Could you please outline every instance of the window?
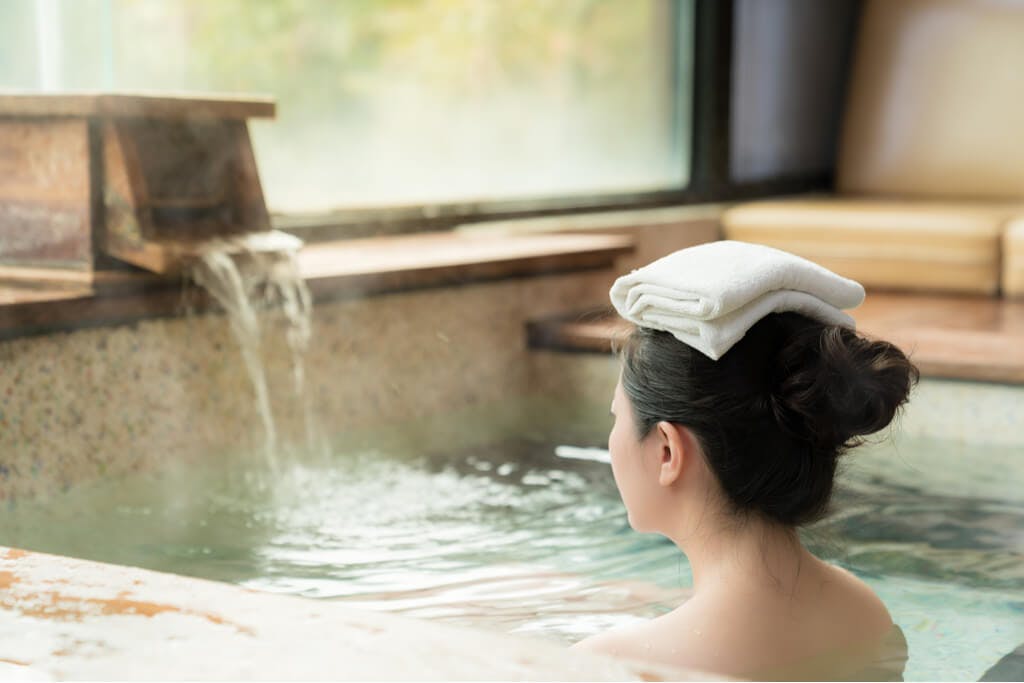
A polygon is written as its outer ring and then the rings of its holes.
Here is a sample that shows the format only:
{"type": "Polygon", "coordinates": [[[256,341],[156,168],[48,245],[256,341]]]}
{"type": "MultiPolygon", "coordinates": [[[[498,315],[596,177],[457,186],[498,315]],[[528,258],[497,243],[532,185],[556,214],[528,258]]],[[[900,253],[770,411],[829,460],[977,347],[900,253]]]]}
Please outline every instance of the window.
{"type": "Polygon", "coordinates": [[[252,129],[267,202],[274,212],[307,214],[353,208],[464,204],[604,196],[682,190],[689,180],[694,0],[102,0],[5,0],[0,6],[0,87],[34,90],[209,91],[271,94],[278,99],[278,120],[253,122],[252,129]]]}

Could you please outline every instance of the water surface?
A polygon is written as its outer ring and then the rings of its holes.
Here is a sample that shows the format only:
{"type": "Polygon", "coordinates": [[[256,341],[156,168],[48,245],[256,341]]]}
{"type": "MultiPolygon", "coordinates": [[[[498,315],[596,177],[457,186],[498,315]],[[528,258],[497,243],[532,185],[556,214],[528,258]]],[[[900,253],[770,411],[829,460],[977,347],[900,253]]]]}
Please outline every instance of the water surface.
{"type": "MultiPolygon", "coordinates": [[[[210,458],[203,467],[133,477],[83,488],[48,504],[21,505],[8,511],[0,536],[2,544],[231,582],[262,590],[346,601],[354,605],[570,642],[607,628],[663,613],[685,599],[691,576],[686,559],[665,539],[631,531],[606,464],[555,457],[556,438],[536,436],[508,438],[488,446],[427,454],[410,450],[339,452],[327,462],[287,464],[270,483],[255,459],[210,458]]],[[[945,442],[908,441],[879,443],[850,459],[836,502],[836,512],[805,535],[814,551],[858,573],[883,597],[910,643],[907,679],[973,680],[1024,640],[1024,464],[1017,452],[945,442]]]]}

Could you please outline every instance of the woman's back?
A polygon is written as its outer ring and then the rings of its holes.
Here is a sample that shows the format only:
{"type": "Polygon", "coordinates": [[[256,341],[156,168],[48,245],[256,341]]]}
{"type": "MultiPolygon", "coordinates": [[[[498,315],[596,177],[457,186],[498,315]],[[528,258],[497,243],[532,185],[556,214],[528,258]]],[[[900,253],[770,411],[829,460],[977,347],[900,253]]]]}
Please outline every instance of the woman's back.
{"type": "Polygon", "coordinates": [[[804,551],[799,577],[789,587],[758,579],[747,583],[727,582],[696,595],[677,609],[649,622],[604,634],[580,643],[582,648],[624,658],[658,662],[677,667],[732,676],[765,680],[901,680],[907,654],[902,632],[893,623],[885,607],[868,586],[844,570],[825,564],[804,551]]]}

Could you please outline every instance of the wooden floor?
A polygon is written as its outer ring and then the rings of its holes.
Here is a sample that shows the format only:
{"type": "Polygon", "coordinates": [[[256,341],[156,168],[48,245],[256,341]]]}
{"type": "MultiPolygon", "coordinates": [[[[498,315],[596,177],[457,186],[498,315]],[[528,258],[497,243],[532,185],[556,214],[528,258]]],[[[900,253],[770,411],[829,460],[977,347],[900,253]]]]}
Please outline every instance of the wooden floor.
{"type": "MultiPolygon", "coordinates": [[[[1024,384],[1024,302],[982,297],[884,293],[869,293],[864,304],[852,312],[861,331],[870,336],[891,341],[909,353],[924,375],[928,376],[1024,384]]],[[[628,331],[629,325],[607,310],[536,321],[527,330],[532,347],[578,351],[609,352],[613,338],[628,331]]]]}

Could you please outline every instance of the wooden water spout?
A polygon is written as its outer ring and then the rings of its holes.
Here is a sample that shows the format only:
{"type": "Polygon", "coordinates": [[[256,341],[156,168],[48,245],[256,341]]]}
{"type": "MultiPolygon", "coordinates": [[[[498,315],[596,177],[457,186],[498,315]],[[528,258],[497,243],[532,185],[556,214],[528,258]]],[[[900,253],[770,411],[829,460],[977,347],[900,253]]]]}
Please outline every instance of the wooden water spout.
{"type": "Polygon", "coordinates": [[[88,281],[97,268],[112,266],[110,257],[163,275],[177,274],[213,240],[248,249],[282,251],[298,249],[301,240],[271,229],[247,126],[249,117],[274,117],[275,103],[270,99],[100,94],[54,95],[0,95],[0,278],[88,281]]]}

